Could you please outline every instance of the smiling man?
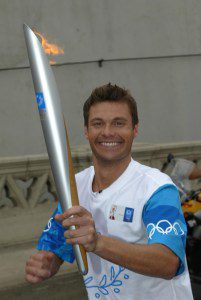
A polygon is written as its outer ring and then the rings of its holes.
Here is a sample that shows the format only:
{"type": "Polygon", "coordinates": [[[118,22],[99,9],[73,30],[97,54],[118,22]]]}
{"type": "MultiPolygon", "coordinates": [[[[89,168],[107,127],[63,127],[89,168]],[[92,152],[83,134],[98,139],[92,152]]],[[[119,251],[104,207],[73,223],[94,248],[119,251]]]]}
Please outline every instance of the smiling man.
{"type": "Polygon", "coordinates": [[[83,245],[86,250],[89,267],[89,273],[84,277],[89,299],[160,300],[188,300],[193,299],[191,291],[189,276],[185,258],[186,227],[181,208],[177,189],[169,177],[158,170],[143,165],[131,159],[131,149],[133,141],[138,133],[138,118],[136,102],[129,92],[115,85],[108,84],[94,90],[84,105],[85,135],[91,146],[94,165],[77,174],[76,177],[80,206],[71,208],[62,214],[60,204],[50,221],[49,225],[44,231],[38,243],[38,253],[31,256],[26,265],[26,279],[32,283],[40,282],[54,275],[58,270],[63,261],[73,262],[74,258],[71,245],[77,243],[83,245]],[[72,225],[78,226],[77,230],[67,230],[72,225]]]}

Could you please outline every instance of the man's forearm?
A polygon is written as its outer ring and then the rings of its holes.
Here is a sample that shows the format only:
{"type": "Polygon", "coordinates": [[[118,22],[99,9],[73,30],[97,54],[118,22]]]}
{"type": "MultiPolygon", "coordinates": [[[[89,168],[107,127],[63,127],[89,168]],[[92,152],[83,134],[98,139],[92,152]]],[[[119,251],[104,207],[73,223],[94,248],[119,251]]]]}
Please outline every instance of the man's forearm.
{"type": "Polygon", "coordinates": [[[64,261],[57,255],[54,253],[50,251],[46,250],[38,250],[39,253],[52,253],[53,257],[54,256],[56,264],[60,265],[63,264],[64,261]]]}
{"type": "Polygon", "coordinates": [[[162,277],[160,278],[170,279],[175,275],[179,265],[179,259],[169,248],[161,244],[144,245],[140,244],[132,244],[98,234],[96,231],[94,221],[90,212],[89,212],[84,208],[80,206],[76,207],[73,207],[64,213],[55,216],[55,218],[58,222],[62,222],[63,228],[68,228],[73,225],[79,227],[74,230],[66,230],[64,235],[67,239],[67,243],[74,245],[77,244],[83,245],[87,252],[93,252],[99,256],[118,265],[120,265],[135,272],[149,276],[162,277]],[[76,215],[76,217],[71,217],[76,215]]]}
{"type": "Polygon", "coordinates": [[[103,258],[114,263],[122,266],[133,271],[144,275],[158,277],[166,279],[170,279],[175,276],[179,263],[178,257],[169,249],[165,246],[161,244],[144,245],[142,244],[131,244],[115,239],[101,235],[99,234],[96,248],[94,253],[103,258]]]}

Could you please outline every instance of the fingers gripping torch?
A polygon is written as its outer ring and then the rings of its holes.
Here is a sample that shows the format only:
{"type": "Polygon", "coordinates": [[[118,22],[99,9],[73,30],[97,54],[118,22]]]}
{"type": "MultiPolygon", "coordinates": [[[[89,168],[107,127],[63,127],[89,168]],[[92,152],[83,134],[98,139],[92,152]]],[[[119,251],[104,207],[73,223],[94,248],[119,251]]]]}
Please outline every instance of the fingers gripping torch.
{"type": "MultiPolygon", "coordinates": [[[[48,60],[38,39],[32,30],[25,24],[23,26],[25,38],[32,75],[41,122],[52,171],[55,182],[57,193],[63,213],[65,211],[74,205],[79,205],[74,172],[68,137],[67,131],[62,112],[59,95],[54,75],[48,60]]],[[[86,275],[88,271],[86,253],[83,247],[77,244],[73,246],[73,247],[79,271],[84,275],[86,275]]],[[[75,230],[75,225],[70,228],[75,230]]]]}

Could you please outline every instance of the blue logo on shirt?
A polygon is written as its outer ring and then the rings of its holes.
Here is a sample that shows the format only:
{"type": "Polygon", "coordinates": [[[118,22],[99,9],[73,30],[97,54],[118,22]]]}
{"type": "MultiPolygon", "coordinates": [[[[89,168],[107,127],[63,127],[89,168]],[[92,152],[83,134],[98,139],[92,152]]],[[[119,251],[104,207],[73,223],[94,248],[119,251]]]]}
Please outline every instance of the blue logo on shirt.
{"type": "Polygon", "coordinates": [[[39,92],[40,93],[36,93],[36,98],[38,106],[38,109],[41,110],[41,109],[44,110],[46,109],[45,100],[44,102],[44,97],[43,93],[39,92]]]}
{"type": "Polygon", "coordinates": [[[125,210],[124,217],[123,221],[126,222],[132,222],[133,220],[134,210],[135,209],[126,207],[125,210]]]}

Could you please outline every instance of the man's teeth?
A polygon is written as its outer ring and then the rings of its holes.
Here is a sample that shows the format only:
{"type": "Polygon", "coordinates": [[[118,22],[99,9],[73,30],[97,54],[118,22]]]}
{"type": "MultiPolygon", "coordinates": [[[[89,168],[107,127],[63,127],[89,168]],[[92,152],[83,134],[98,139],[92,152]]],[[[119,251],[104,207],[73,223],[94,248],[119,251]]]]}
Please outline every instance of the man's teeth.
{"type": "Polygon", "coordinates": [[[109,147],[117,146],[119,143],[115,142],[101,142],[101,145],[109,147]]]}

